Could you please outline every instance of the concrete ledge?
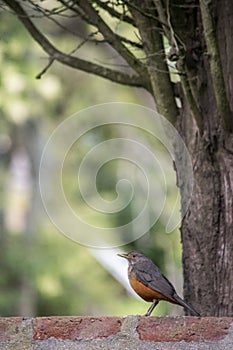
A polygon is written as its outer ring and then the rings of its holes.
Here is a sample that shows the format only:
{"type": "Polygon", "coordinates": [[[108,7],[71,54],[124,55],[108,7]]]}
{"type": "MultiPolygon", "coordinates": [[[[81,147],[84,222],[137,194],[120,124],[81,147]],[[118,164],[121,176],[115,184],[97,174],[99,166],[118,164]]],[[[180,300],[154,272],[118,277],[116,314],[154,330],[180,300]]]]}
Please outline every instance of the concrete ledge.
{"type": "Polygon", "coordinates": [[[18,317],[12,318],[0,318],[0,349],[13,350],[82,350],[96,350],[101,349],[116,350],[136,350],[140,349],[144,350],[189,349],[203,349],[220,350],[233,349],[233,318],[222,318],[208,317],[204,318],[188,317],[142,317],[138,316],[116,317],[83,317],[54,317],[22,318],[18,317]]]}

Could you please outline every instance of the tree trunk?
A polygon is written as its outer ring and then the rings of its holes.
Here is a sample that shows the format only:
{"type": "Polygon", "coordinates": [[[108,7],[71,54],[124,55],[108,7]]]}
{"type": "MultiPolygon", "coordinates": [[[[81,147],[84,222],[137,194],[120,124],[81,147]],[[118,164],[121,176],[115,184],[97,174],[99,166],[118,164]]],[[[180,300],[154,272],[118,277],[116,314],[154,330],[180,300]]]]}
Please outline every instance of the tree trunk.
{"type": "MultiPolygon", "coordinates": [[[[211,76],[210,61],[205,42],[199,9],[194,9],[192,16],[197,22],[193,24],[197,32],[191,32],[183,39],[188,50],[190,60],[188,68],[189,77],[192,77],[191,85],[198,107],[201,111],[204,133],[199,132],[192,118],[192,113],[186,99],[182,99],[183,106],[177,126],[187,145],[193,162],[194,176],[194,185],[191,204],[182,224],[181,232],[183,248],[184,287],[184,297],[204,316],[233,316],[233,310],[233,140],[232,135],[225,128],[218,109],[211,76]]],[[[221,1],[213,10],[217,25],[216,29],[222,64],[227,95],[230,102],[231,109],[233,109],[233,90],[232,68],[229,63],[233,61],[232,45],[233,41],[233,27],[229,24],[233,16],[233,2],[221,1]]]]}
{"type": "Polygon", "coordinates": [[[191,153],[194,167],[194,185],[192,199],[187,213],[183,221],[181,230],[183,247],[184,291],[184,295],[185,299],[198,308],[198,304],[202,305],[200,312],[203,316],[229,316],[233,314],[233,238],[233,231],[232,227],[233,217],[233,190],[232,186],[233,182],[233,178],[232,139],[230,142],[230,137],[222,135],[220,140],[211,143],[202,138],[198,138],[195,147],[191,153]]]}
{"type": "MultiPolygon", "coordinates": [[[[230,18],[233,18],[233,4],[225,0],[209,2],[192,0],[186,2],[186,7],[181,0],[177,2],[175,7],[172,3],[168,9],[162,8],[162,2],[158,0],[155,2],[158,14],[161,9],[165,11],[167,22],[171,36],[169,40],[177,54],[177,66],[181,73],[179,87],[177,93],[181,100],[181,107],[178,111],[174,106],[174,94],[171,94],[171,84],[164,64],[165,60],[160,37],[162,24],[155,20],[157,14],[151,0],[147,0],[142,3],[134,0],[137,10],[131,9],[142,39],[147,59],[147,67],[151,81],[155,101],[159,112],[173,123],[177,117],[176,126],[188,148],[193,163],[194,179],[194,185],[191,203],[182,223],[181,234],[183,249],[184,289],[184,298],[189,302],[204,316],[229,316],[233,314],[233,190],[233,141],[230,132],[228,113],[233,108],[232,75],[232,68],[229,63],[233,61],[232,41],[233,35],[233,27],[229,25],[230,18]],[[144,15],[149,10],[153,20],[144,15]],[[139,5],[142,12],[138,11],[139,5]]],[[[182,199],[185,200],[185,193],[184,182],[178,178],[182,199]]],[[[181,157],[177,148],[176,167],[180,168],[179,161],[181,157]]],[[[183,176],[188,176],[184,169],[183,176]]]]}

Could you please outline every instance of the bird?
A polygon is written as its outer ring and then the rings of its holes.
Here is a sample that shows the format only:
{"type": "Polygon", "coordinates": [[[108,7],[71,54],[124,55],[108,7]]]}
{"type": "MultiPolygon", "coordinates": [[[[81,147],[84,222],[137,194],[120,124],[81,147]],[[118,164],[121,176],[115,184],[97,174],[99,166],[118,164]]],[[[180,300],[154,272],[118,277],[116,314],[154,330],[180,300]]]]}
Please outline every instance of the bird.
{"type": "Polygon", "coordinates": [[[138,295],[143,299],[148,302],[152,302],[151,306],[150,306],[145,315],[146,316],[150,316],[152,312],[158,303],[162,300],[168,301],[168,302],[179,305],[189,310],[192,314],[192,315],[200,317],[200,314],[189,304],[182,299],[177,293],[175,289],[171,283],[162,273],[159,268],[155,265],[153,261],[140,252],[135,251],[131,251],[128,253],[122,253],[116,254],[119,256],[128,260],[128,275],[129,281],[131,286],[138,295]]]}

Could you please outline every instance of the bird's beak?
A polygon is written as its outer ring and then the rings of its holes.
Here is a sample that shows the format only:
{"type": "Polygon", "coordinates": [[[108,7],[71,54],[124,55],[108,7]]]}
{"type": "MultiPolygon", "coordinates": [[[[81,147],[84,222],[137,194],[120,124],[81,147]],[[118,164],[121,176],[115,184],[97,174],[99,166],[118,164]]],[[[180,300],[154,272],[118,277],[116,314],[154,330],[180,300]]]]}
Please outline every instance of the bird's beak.
{"type": "Polygon", "coordinates": [[[128,257],[126,253],[118,253],[117,255],[123,258],[129,259],[128,258],[128,257]]]}

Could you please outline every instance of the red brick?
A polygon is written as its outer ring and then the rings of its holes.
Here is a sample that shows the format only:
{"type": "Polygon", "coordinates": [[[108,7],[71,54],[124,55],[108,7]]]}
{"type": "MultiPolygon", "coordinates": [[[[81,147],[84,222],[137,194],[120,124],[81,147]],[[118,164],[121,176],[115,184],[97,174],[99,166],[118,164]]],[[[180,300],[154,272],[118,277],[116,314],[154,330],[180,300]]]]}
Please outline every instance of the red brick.
{"type": "Polygon", "coordinates": [[[9,318],[5,317],[6,318],[0,318],[0,342],[5,342],[10,341],[12,337],[13,337],[19,332],[22,327],[22,324],[23,318],[19,317],[13,317],[9,318]]]}
{"type": "Polygon", "coordinates": [[[116,334],[120,332],[121,326],[121,319],[117,317],[91,317],[45,317],[35,318],[33,321],[33,328],[34,340],[43,340],[52,337],[59,339],[68,340],[74,340],[89,339],[102,338],[110,336],[116,334]]]}
{"type": "Polygon", "coordinates": [[[183,340],[187,342],[195,341],[194,342],[217,340],[224,338],[230,326],[233,321],[233,318],[225,317],[226,318],[208,317],[204,318],[184,317],[169,318],[167,317],[142,317],[139,321],[138,329],[139,337],[142,340],[158,342],[179,342],[183,340]]]}

